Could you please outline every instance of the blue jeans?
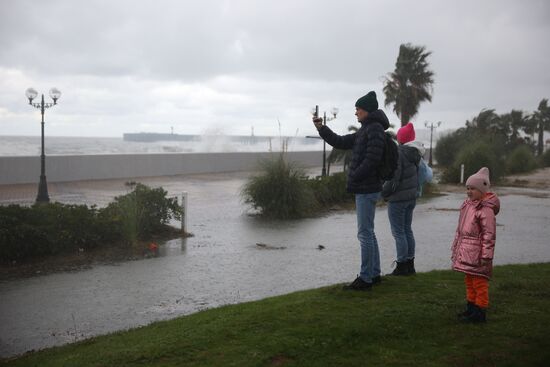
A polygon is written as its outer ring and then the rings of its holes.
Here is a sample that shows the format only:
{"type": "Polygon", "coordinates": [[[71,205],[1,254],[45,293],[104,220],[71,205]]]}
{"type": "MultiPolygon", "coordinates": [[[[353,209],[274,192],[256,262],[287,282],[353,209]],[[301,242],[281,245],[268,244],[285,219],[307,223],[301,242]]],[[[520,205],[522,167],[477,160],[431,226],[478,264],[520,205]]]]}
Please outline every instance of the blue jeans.
{"type": "Polygon", "coordinates": [[[396,244],[397,262],[405,262],[415,257],[415,241],[412,229],[413,212],[416,204],[416,199],[411,200],[394,202],[388,202],[388,213],[392,234],[395,240],[396,244]]]}
{"type": "Polygon", "coordinates": [[[355,194],[358,231],[357,237],[360,243],[361,253],[361,259],[360,278],[366,282],[371,283],[373,278],[380,275],[380,258],[379,249],[374,229],[374,223],[376,204],[380,197],[380,192],[375,193],[361,194],[355,194]]]}

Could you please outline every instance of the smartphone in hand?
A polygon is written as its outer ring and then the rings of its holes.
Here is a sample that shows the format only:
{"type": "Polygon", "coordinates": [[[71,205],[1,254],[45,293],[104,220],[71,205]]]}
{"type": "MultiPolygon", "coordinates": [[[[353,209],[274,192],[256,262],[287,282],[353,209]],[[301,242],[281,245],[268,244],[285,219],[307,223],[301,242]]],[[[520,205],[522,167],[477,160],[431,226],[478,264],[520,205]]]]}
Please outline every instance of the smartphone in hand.
{"type": "Polygon", "coordinates": [[[314,124],[317,129],[320,129],[322,126],[323,119],[319,117],[319,108],[317,104],[315,107],[315,111],[312,119],[314,124]]]}

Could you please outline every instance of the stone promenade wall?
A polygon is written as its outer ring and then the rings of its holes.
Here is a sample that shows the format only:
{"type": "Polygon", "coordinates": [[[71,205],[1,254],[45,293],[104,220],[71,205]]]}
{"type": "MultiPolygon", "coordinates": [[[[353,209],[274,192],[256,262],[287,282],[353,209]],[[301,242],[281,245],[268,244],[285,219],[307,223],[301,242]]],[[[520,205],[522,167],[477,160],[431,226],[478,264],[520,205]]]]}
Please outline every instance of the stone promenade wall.
{"type": "MultiPolygon", "coordinates": [[[[200,153],[178,154],[146,154],[102,155],[46,156],[46,176],[48,182],[59,182],[104,179],[145,177],[200,173],[210,173],[255,170],[259,160],[277,157],[279,153],[261,153],[236,152],[232,153],[200,153]]],[[[40,171],[40,156],[26,157],[0,157],[0,185],[7,184],[33,183],[39,181],[40,171]]],[[[316,151],[309,152],[286,152],[287,159],[294,161],[302,167],[318,167],[322,165],[322,152],[316,151]]]]}

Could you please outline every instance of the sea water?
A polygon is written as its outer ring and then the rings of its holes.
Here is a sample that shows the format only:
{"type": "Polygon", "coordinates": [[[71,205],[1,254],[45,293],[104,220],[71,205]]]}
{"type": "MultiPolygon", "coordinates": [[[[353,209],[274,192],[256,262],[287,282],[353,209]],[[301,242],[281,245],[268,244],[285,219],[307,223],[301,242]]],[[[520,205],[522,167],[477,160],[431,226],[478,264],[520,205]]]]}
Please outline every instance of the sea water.
{"type": "MultiPolygon", "coordinates": [[[[85,155],[108,154],[145,154],[168,153],[186,153],[259,152],[280,151],[284,145],[287,151],[315,151],[323,149],[323,144],[320,139],[300,137],[272,137],[243,142],[224,135],[212,135],[208,136],[198,136],[194,141],[172,141],[138,142],[126,141],[121,138],[109,137],[45,137],[45,155],[85,155]]],[[[0,136],[0,156],[37,156],[41,154],[41,138],[37,136],[0,136]]]]}

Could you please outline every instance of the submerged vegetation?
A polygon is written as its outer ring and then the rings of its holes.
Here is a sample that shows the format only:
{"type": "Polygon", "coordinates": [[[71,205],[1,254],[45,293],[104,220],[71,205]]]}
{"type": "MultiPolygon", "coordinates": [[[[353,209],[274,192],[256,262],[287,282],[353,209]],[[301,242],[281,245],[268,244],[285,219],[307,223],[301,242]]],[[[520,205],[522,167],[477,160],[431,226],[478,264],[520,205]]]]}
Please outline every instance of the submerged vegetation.
{"type": "Polygon", "coordinates": [[[272,218],[284,219],[297,218],[309,215],[315,211],[317,205],[312,191],[308,185],[306,175],[304,171],[285,159],[285,154],[281,153],[272,159],[262,161],[260,166],[261,170],[261,174],[253,177],[246,183],[242,190],[242,195],[245,202],[252,205],[255,209],[259,209],[264,216],[272,218]]]}
{"type": "Polygon", "coordinates": [[[284,151],[270,159],[261,162],[259,174],[250,178],[241,191],[244,201],[260,211],[264,217],[278,219],[292,219],[312,216],[318,213],[320,209],[325,210],[337,203],[351,201],[352,196],[346,192],[345,187],[346,178],[344,173],[339,173],[329,176],[310,178],[306,175],[305,171],[286,159],[284,151]]]}
{"type": "Polygon", "coordinates": [[[129,185],[134,189],[126,195],[118,196],[106,208],[89,207],[85,205],[72,205],[57,203],[37,204],[27,207],[18,205],[0,206],[0,263],[24,262],[39,257],[92,250],[103,247],[122,246],[135,246],[138,240],[146,240],[152,236],[167,232],[176,232],[168,224],[171,219],[181,219],[182,209],[175,198],[168,198],[165,190],[161,188],[151,188],[139,183],[129,185]]]}
{"type": "MultiPolygon", "coordinates": [[[[314,216],[325,213],[332,208],[352,207],[354,203],[354,195],[346,191],[347,172],[337,172],[326,176],[308,177],[303,169],[299,168],[292,162],[287,161],[284,151],[268,160],[261,162],[259,174],[249,178],[247,183],[242,187],[241,194],[245,203],[250,204],[253,208],[258,210],[260,215],[272,219],[294,219],[314,216]]],[[[424,183],[423,196],[427,198],[440,195],[436,183],[424,183]]]]}

